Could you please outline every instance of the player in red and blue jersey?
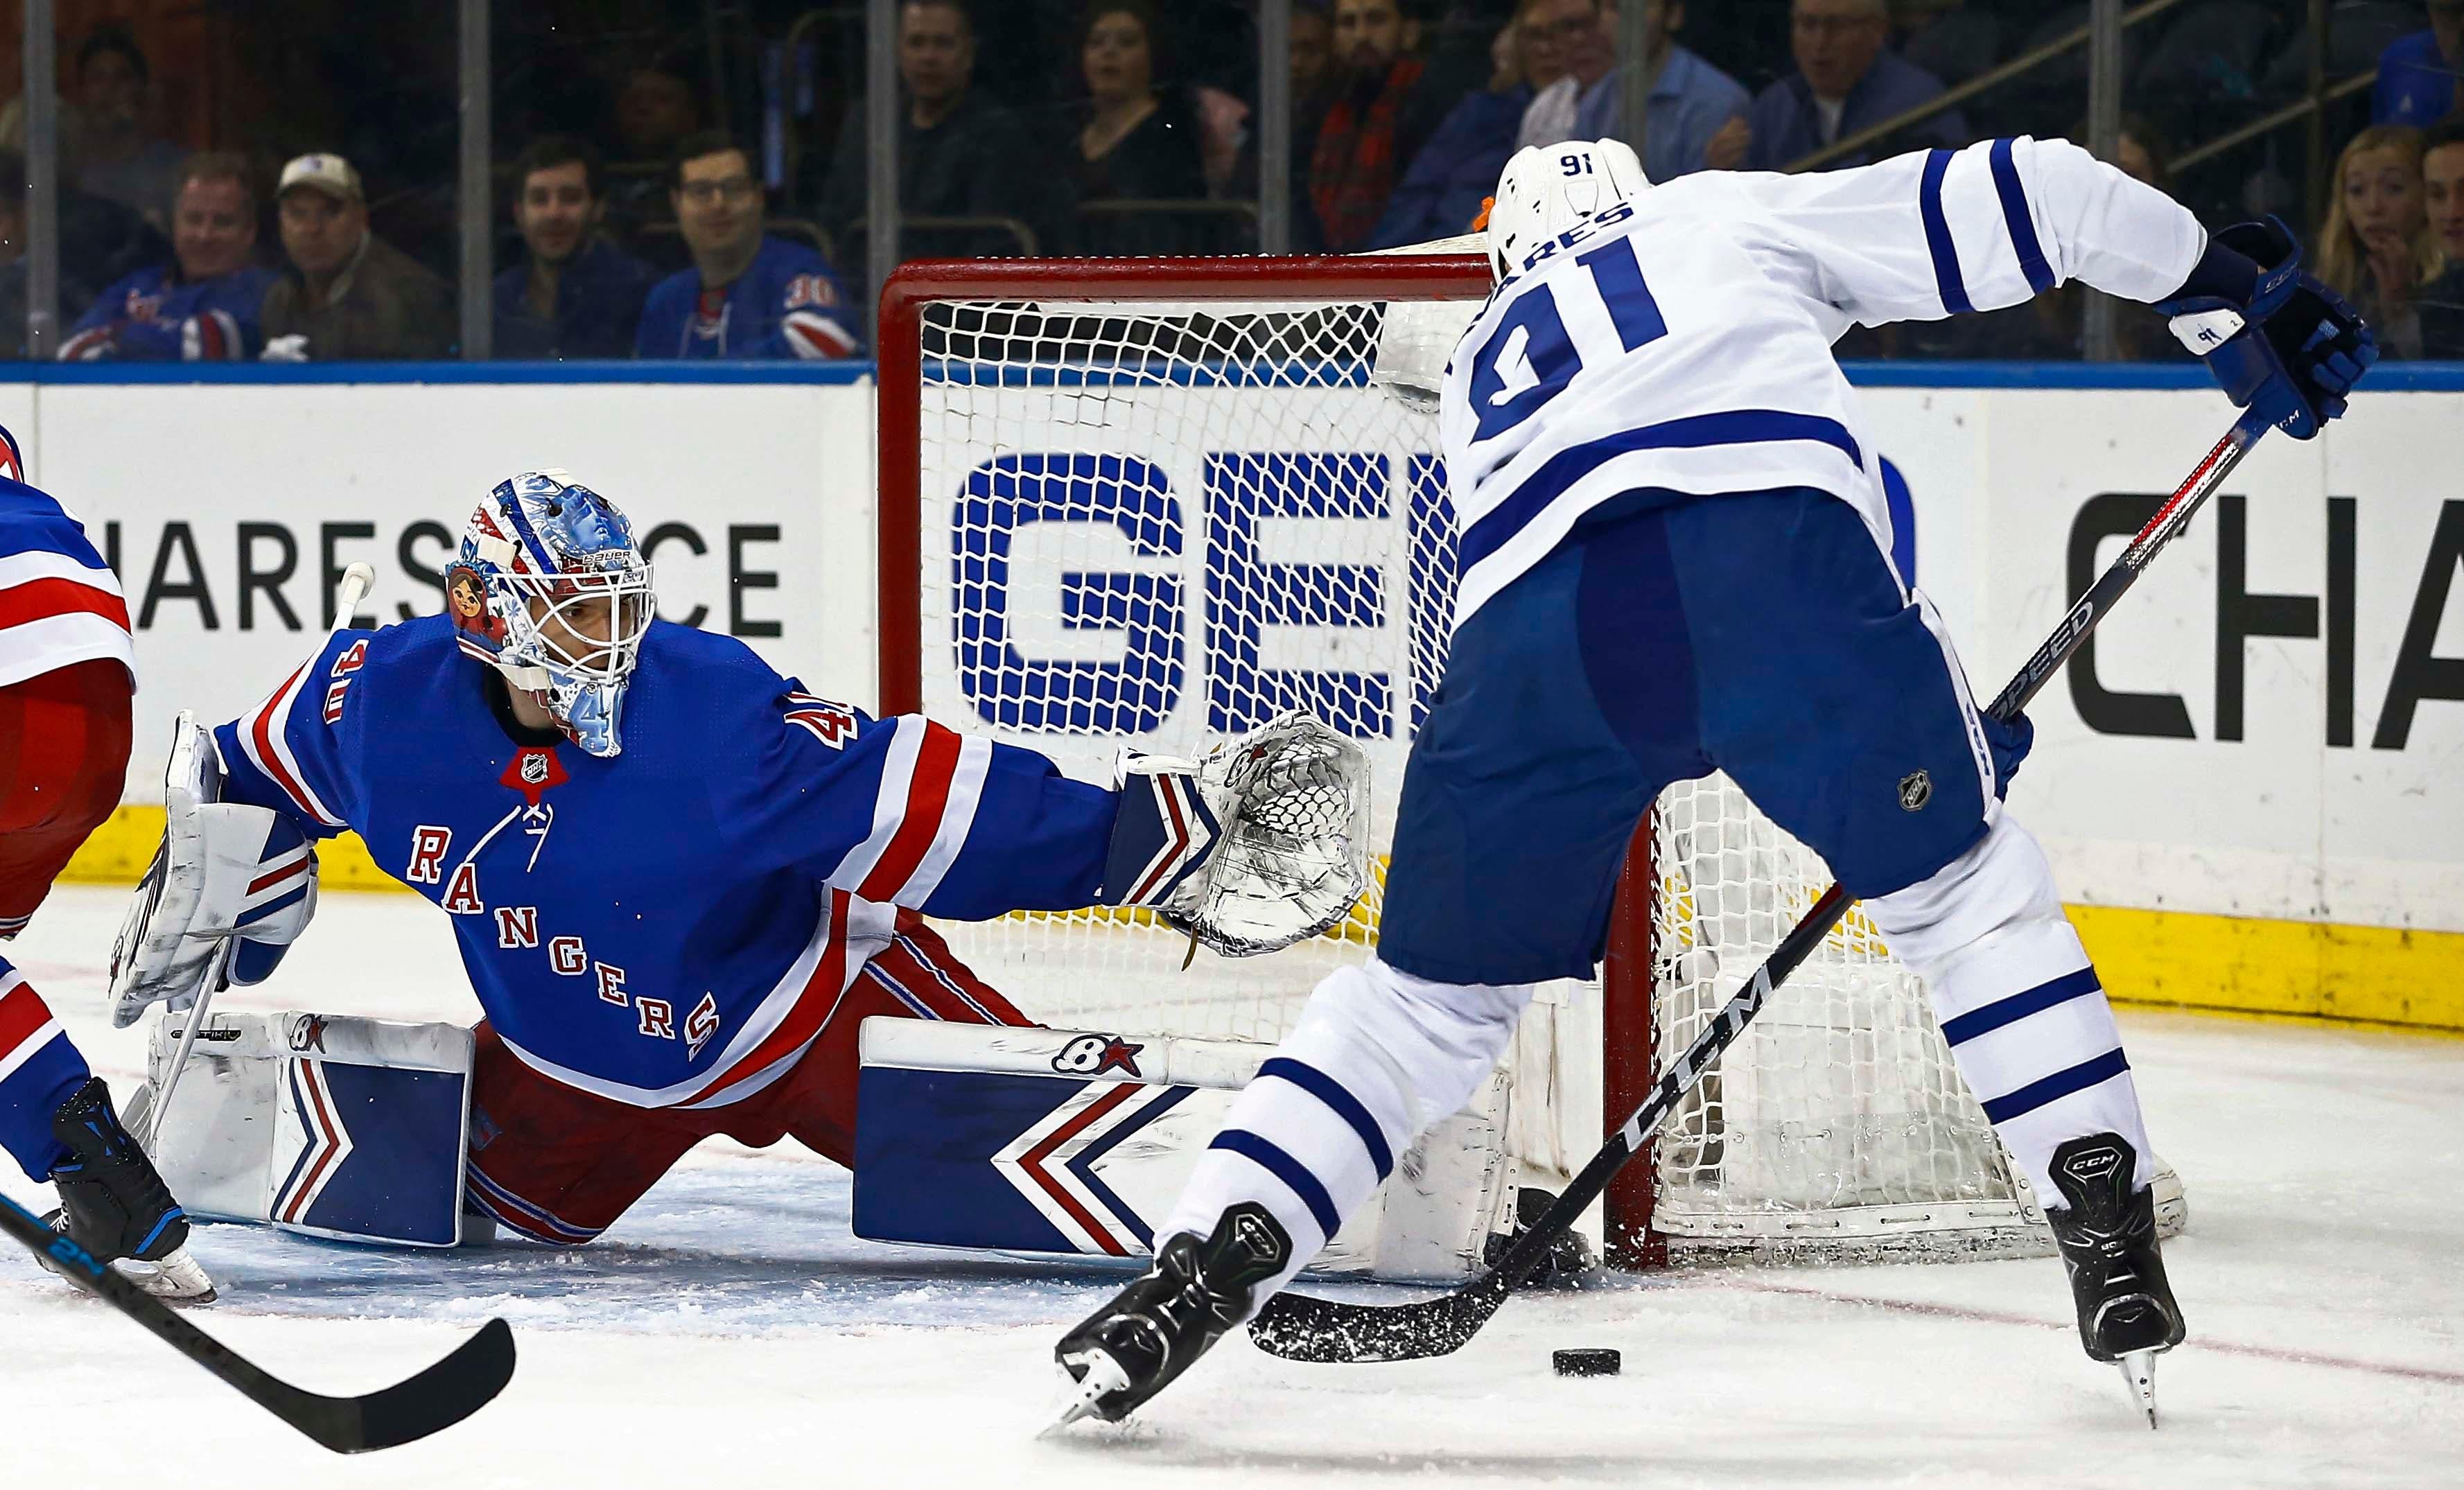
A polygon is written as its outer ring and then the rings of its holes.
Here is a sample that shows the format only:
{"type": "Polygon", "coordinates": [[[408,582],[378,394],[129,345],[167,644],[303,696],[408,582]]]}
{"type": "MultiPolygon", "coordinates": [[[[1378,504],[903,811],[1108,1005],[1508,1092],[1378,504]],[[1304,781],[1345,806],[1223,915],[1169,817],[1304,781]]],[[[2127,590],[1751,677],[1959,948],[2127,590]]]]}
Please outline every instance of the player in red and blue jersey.
{"type": "MultiPolygon", "coordinates": [[[[80,523],[50,496],[26,483],[20,448],[0,428],[0,942],[22,931],[75,851],[118,804],[129,755],[134,660],[126,604],[115,577],[89,541],[80,523]]],[[[71,1236],[99,1259],[136,1258],[158,1266],[135,1273],[151,1290],[170,1297],[211,1298],[211,1285],[183,1251],[188,1229],[184,1215],[113,1111],[108,1093],[25,975],[0,956],[0,1145],[31,1178],[56,1184],[71,1236]]]]}
{"type": "Polygon", "coordinates": [[[234,155],[209,153],[189,158],[172,209],[175,263],[140,270],[106,288],[76,324],[59,354],[61,361],[121,361],[206,362],[252,360],[262,350],[258,308],[276,275],[252,261],[256,238],[256,203],[248,183],[246,160],[234,155]]]}
{"type": "Polygon", "coordinates": [[[646,359],[844,359],[861,350],[842,286],[818,251],[762,233],[762,191],[746,152],[722,132],[705,132],[688,137],[678,147],[671,169],[671,197],[694,265],[654,285],[643,308],[635,340],[635,356],[646,359]]]}
{"type": "Polygon", "coordinates": [[[873,719],[781,677],[738,641],[655,619],[649,574],[625,518],[605,497],[549,472],[501,482],[473,514],[447,580],[447,612],[368,632],[342,629],[256,708],[213,731],[228,800],[272,808],[315,839],[354,828],[382,867],[451,916],[463,963],[480,1003],[469,1171],[472,1201],[506,1227],[540,1241],[572,1244],[595,1238],[695,1142],[720,1132],[759,1146],[790,1135],[844,1164],[852,1157],[857,1027],[868,1015],[1024,1024],[1017,1009],[960,967],[915,912],[967,919],[1098,903],[1121,793],[1066,778],[1041,755],[961,735],[917,716],[873,719]]]}

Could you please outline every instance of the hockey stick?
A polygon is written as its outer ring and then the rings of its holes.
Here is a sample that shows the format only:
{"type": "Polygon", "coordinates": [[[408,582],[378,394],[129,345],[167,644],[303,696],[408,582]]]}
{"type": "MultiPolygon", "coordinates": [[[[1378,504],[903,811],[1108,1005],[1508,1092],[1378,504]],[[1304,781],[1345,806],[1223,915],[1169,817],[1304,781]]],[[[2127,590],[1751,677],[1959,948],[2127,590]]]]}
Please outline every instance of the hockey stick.
{"type": "Polygon", "coordinates": [[[333,1397],[308,1392],[274,1377],[192,1325],[149,1293],[5,1196],[0,1196],[0,1227],[61,1274],[113,1306],[303,1434],[336,1453],[352,1454],[391,1447],[423,1438],[466,1418],[496,1396],[512,1376],[517,1359],[512,1331],[501,1319],[493,1320],[443,1359],[407,1380],[363,1396],[333,1397]]]}
{"type": "MultiPolygon", "coordinates": [[[[1651,1093],[1536,1222],[1513,1241],[1498,1261],[1473,1280],[1433,1299],[1398,1305],[1358,1304],[1285,1292],[1270,1299],[1249,1327],[1259,1348],[1286,1359],[1328,1363],[1392,1361],[1445,1355],[1463,1346],[1575,1222],[1763,1007],[1773,992],[1812,953],[1845,915],[1851,899],[1834,883],[1656,1084],[1651,1093]]],[[[1988,710],[2004,722],[2015,718],[2265,432],[2268,424],[2253,411],[2240,418],[2068,613],[1988,710]]]]}

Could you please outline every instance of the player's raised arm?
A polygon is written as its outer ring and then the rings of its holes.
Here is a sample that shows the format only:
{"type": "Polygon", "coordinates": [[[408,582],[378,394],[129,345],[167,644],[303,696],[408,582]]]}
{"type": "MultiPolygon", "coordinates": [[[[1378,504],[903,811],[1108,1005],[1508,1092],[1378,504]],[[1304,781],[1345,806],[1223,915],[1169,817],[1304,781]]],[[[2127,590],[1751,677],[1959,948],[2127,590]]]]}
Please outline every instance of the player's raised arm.
{"type": "Polygon", "coordinates": [[[2285,431],[2304,440],[2343,410],[2343,396],[2377,356],[2374,340],[2354,310],[2317,278],[2299,273],[2299,244],[2278,220],[2242,224],[2211,236],[2180,204],[2068,142],[2023,137],[1910,154],[1862,168],[1798,176],[1756,175],[1727,178],[1765,230],[1755,245],[1767,269],[1810,299],[1869,325],[2010,307],[2075,278],[2106,293],[2156,305],[2239,406],[2256,405],[2285,431]]]}
{"type": "Polygon", "coordinates": [[[2194,216],[2170,198],[2067,142],[2021,137],[1907,154],[1865,167],[1791,176],[1769,174],[1727,178],[1759,212],[1803,293],[1869,325],[2009,307],[2075,278],[2115,295],[2152,303],[2177,292],[2199,263],[2208,236],[2194,216]]]}
{"type": "Polygon", "coordinates": [[[293,822],[307,838],[327,839],[345,829],[350,790],[340,732],[344,704],[355,674],[363,664],[371,632],[342,629],[328,637],[319,651],[288,674],[262,699],[235,718],[216,726],[211,732],[225,779],[221,800],[269,808],[293,822]]]}
{"type": "Polygon", "coordinates": [[[364,660],[369,633],[341,629],[250,711],[209,731],[181,714],[165,774],[165,839],[138,889],[113,954],[110,1003],[115,1023],[124,1028],[153,1003],[190,1000],[223,979],[246,985],[263,981],[312,919],[317,902],[318,864],[312,842],[342,832],[351,797],[337,729],[351,681],[364,660]]]}

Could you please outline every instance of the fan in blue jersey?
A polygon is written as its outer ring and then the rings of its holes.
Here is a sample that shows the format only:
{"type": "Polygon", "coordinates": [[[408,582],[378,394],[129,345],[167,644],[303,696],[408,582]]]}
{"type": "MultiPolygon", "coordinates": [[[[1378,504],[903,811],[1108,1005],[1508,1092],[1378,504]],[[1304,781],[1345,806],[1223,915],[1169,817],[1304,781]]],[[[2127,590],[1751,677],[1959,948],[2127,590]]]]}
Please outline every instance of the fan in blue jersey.
{"type": "MultiPolygon", "coordinates": [[[[569,1245],[595,1238],[697,1140],[719,1132],[760,1146],[789,1135],[844,1163],[852,1157],[858,1025],[871,1014],[1011,1024],[1026,1019],[955,960],[915,912],[965,919],[1108,903],[1174,909],[1190,885],[1214,882],[1218,844],[1243,844],[1233,810],[1203,809],[1221,835],[1169,834],[1199,803],[1274,802],[1308,787],[1295,774],[1248,767],[1262,735],[1221,764],[1133,761],[1118,788],[1068,780],[1042,755],[959,734],[918,716],[875,719],[781,677],[740,642],[655,618],[650,571],[614,504],[556,471],[500,482],[473,514],[447,579],[446,613],[370,631],[342,628],[254,709],[175,748],[165,853],[133,911],[113,982],[118,1020],[195,993],[216,934],[238,940],[231,979],[259,980],[313,909],[313,897],[275,896],[308,840],[355,829],[380,866],[448,913],[485,1019],[476,1032],[469,1194],[494,1219],[534,1239],[569,1245]],[[257,902],[290,919],[273,930],[251,921],[257,902]],[[247,823],[248,842],[219,845],[232,818],[247,823]]],[[[1327,924],[1321,907],[1263,942],[1271,949],[1327,924]]]]}
{"type": "Polygon", "coordinates": [[[77,322],[59,354],[62,361],[237,361],[253,359],[261,348],[258,310],[275,274],[252,262],[256,235],[256,204],[248,184],[246,161],[236,155],[206,154],[189,158],[173,208],[174,264],[143,269],[109,286],[77,322]]]}
{"type": "Polygon", "coordinates": [[[762,233],[763,197],[747,152],[721,132],[702,132],[681,142],[671,165],[671,197],[694,265],[654,285],[643,308],[635,341],[636,356],[647,359],[840,359],[853,356],[862,344],[850,325],[844,290],[818,251],[762,233]]]}
{"type": "Polygon", "coordinates": [[[2280,225],[2249,225],[2210,237],[2185,208],[2069,143],[2019,138],[1912,154],[1870,167],[1794,176],[1708,172],[1652,186],[1630,149],[1615,142],[1523,150],[1502,175],[1485,237],[1497,283],[1435,385],[1462,569],[1449,663],[1406,767],[1376,955],[1322,982],[1291,1035],[1240,1097],[1158,1236],[1154,1268],[1060,1342],[1077,1413],[1120,1418],[1170,1382],[1314,1256],[1434,1120],[1461,1108],[1505,1048],[1536,984],[1595,971],[1625,844],[1664,786],[1724,770],[1782,827],[1815,848],[1927,989],[1960,1070],[2054,1224],[2090,1356],[2121,1363],[2152,1414],[2152,1357],[2185,1337],[2157,1247],[2145,1126],[2106,996],[2061,908],[2045,856],[1999,800],[2029,736],[1980,713],[1932,606],[1891,568],[1892,524],[1874,439],[1829,348],[1847,328],[2012,306],[2070,278],[2161,307],[2234,399],[2300,438],[2313,437],[2375,355],[2370,333],[2336,296],[2305,275],[2280,225]]]}

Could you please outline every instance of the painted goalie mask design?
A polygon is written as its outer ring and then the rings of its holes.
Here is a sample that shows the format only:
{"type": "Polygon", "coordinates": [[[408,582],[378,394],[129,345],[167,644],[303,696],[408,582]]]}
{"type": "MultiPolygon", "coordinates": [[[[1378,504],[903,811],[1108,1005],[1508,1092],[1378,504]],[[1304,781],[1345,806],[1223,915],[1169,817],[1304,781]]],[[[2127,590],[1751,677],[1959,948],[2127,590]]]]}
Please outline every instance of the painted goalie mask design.
{"type": "Polygon", "coordinates": [[[580,749],[596,757],[621,755],[620,724],[626,688],[655,609],[651,566],[642,559],[627,518],[607,499],[553,470],[517,475],[494,488],[467,522],[458,555],[446,570],[447,605],[464,653],[497,668],[511,686],[531,692],[580,749]]]}

